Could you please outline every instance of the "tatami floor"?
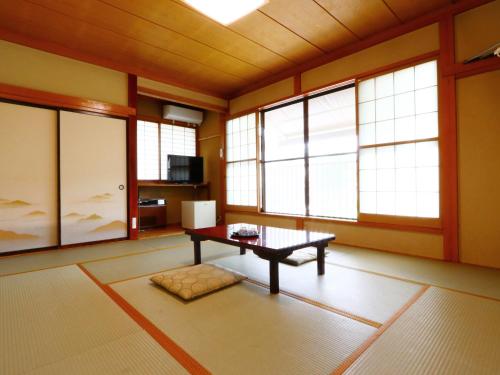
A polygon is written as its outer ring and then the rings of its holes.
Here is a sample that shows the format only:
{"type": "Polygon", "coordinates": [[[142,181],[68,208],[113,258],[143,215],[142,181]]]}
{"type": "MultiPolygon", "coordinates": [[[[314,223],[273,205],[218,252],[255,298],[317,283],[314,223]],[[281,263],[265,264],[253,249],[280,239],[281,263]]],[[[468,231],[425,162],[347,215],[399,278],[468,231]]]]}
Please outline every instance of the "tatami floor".
{"type": "Polygon", "coordinates": [[[296,267],[280,264],[280,295],[270,295],[268,289],[268,264],[249,251],[241,257],[238,248],[211,242],[202,243],[202,260],[245,273],[250,279],[239,284],[185,304],[151,284],[149,279],[153,274],[193,263],[192,245],[184,234],[131,241],[124,241],[0,258],[0,374],[295,374],[500,374],[500,270],[454,264],[337,245],[329,247],[325,276],[317,277],[315,262],[296,267]]]}

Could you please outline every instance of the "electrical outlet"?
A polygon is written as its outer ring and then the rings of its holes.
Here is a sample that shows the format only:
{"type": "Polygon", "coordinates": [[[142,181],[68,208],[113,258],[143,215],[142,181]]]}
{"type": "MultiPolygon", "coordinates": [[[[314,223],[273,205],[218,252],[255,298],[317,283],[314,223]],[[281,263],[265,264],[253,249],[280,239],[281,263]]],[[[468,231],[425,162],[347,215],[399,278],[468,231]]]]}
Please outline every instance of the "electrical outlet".
{"type": "Polygon", "coordinates": [[[136,229],[137,227],[137,219],[138,218],[134,217],[132,219],[132,229],[136,229]]]}

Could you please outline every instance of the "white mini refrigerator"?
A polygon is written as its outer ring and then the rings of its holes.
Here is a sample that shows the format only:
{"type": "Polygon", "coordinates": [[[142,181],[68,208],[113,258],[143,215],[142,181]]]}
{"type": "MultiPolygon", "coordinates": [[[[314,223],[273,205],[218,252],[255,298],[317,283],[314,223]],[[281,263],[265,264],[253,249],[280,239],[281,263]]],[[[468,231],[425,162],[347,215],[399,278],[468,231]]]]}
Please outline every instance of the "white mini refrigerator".
{"type": "Polygon", "coordinates": [[[216,225],[216,200],[206,201],[182,201],[182,227],[189,229],[197,229],[201,228],[212,227],[216,225]]]}

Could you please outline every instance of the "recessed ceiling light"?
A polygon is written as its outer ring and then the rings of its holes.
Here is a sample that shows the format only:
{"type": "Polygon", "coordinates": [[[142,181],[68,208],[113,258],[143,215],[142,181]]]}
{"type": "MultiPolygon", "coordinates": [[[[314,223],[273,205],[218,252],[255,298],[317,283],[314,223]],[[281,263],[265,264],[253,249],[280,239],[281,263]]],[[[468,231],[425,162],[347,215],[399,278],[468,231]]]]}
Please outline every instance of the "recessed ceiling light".
{"type": "Polygon", "coordinates": [[[269,0],[185,0],[183,1],[200,12],[220,23],[224,25],[227,25],[239,19],[257,9],[267,3],[269,0]]]}

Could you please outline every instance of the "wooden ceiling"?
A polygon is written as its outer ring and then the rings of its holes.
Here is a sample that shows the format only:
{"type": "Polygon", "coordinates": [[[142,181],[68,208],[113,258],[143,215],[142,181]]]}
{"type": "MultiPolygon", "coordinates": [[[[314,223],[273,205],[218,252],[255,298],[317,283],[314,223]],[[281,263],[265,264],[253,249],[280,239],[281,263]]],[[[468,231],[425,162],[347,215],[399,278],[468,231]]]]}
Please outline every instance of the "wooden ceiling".
{"type": "Polygon", "coordinates": [[[184,86],[225,97],[259,81],[377,33],[449,4],[453,0],[273,0],[258,10],[226,27],[200,14],[179,0],[0,0],[0,38],[20,40],[25,44],[53,51],[59,48],[61,54],[83,57],[90,61],[102,61],[126,71],[170,83],[180,83],[184,86]]]}

